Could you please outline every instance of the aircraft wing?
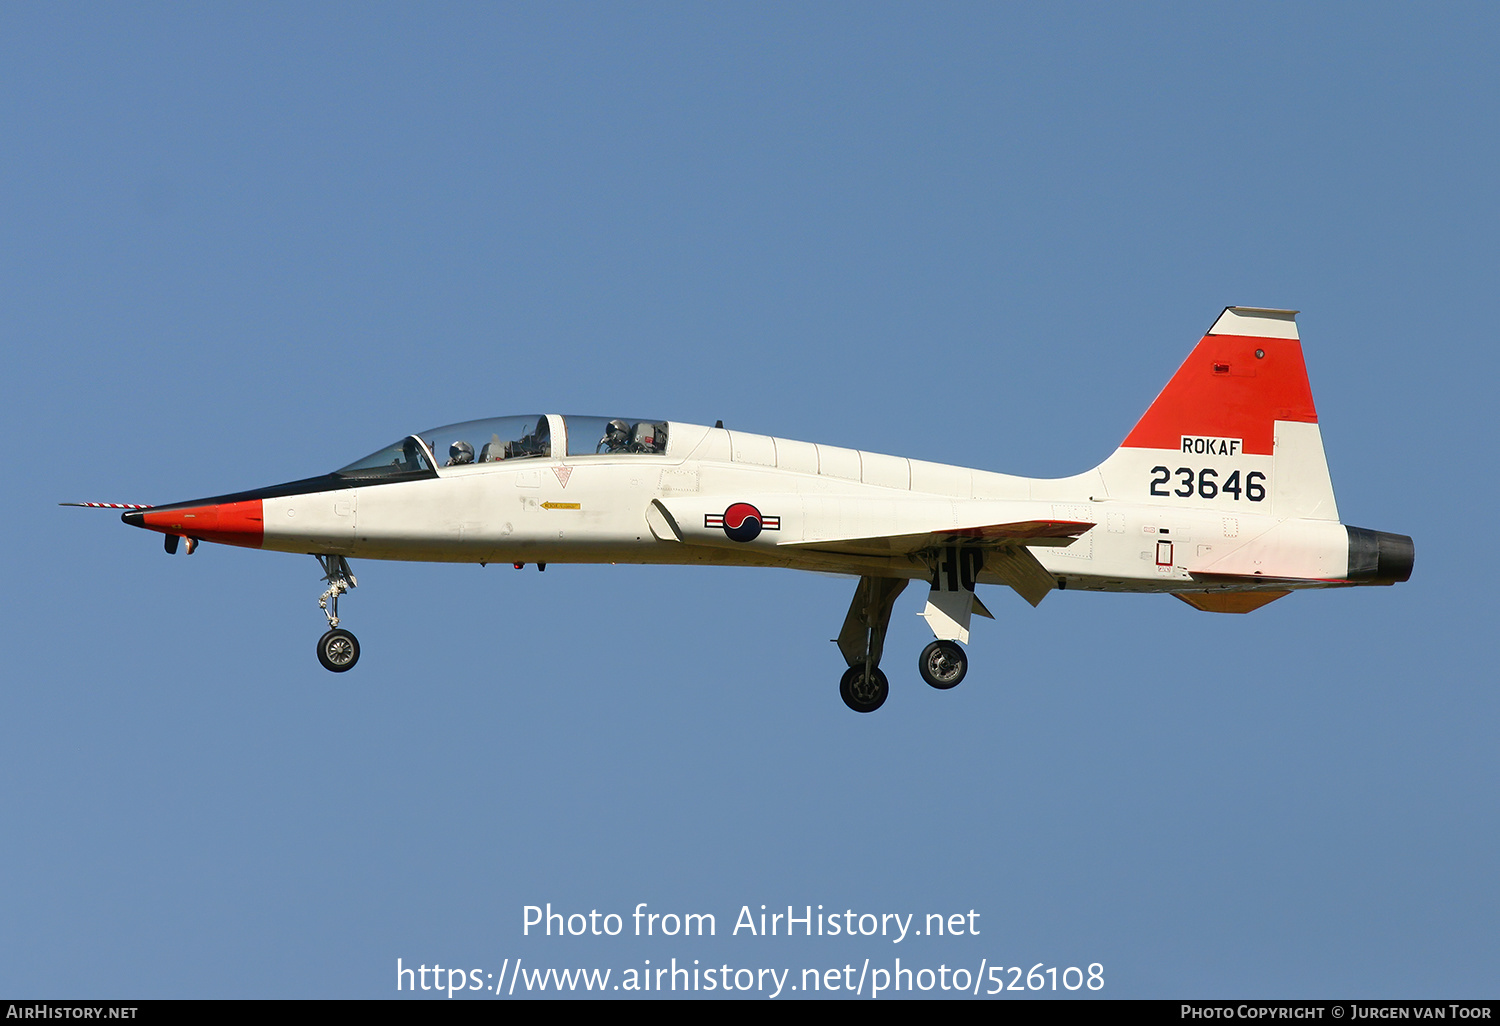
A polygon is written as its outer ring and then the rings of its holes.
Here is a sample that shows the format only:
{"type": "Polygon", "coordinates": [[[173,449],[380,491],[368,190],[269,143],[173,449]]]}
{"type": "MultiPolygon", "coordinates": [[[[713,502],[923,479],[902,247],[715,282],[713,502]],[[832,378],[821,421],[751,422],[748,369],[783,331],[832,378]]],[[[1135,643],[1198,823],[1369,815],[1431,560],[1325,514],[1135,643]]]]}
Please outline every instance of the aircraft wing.
{"type": "MultiPolygon", "coordinates": [[[[883,554],[906,553],[950,545],[978,547],[985,551],[984,568],[1014,590],[1035,608],[1055,586],[1055,579],[1029,550],[1030,546],[1066,546],[1096,525],[1090,522],[1055,520],[1026,521],[983,525],[938,531],[879,537],[810,539],[777,546],[855,554],[883,554]]],[[[979,610],[985,615],[991,615],[980,605],[979,610]]]]}
{"type": "Polygon", "coordinates": [[[1018,522],[988,524],[902,534],[855,537],[833,535],[780,542],[778,546],[863,555],[886,555],[914,552],[947,545],[971,545],[987,549],[1010,548],[1024,546],[1067,546],[1096,525],[1090,522],[1065,520],[1030,520],[1018,522]]]}
{"type": "Polygon", "coordinates": [[[840,554],[890,557],[953,544],[987,549],[1026,546],[1067,546],[1095,526],[1095,522],[1056,518],[1027,518],[1036,511],[1036,504],[985,500],[962,502],[924,497],[896,501],[880,498],[770,494],[726,496],[665,496],[652,501],[646,517],[657,537],[699,544],[726,546],[751,545],[757,548],[813,550],[840,554]]]}
{"type": "Polygon", "coordinates": [[[794,551],[891,558],[955,545],[984,550],[984,574],[1010,586],[1035,606],[1057,583],[1029,550],[1033,546],[1067,546],[1095,526],[1094,522],[1066,519],[1012,519],[1035,509],[1035,505],[1000,502],[959,503],[924,498],[896,501],[823,496],[757,495],[731,499],[724,497],[667,498],[654,500],[646,518],[657,538],[720,546],[744,544],[790,554],[794,551]]]}

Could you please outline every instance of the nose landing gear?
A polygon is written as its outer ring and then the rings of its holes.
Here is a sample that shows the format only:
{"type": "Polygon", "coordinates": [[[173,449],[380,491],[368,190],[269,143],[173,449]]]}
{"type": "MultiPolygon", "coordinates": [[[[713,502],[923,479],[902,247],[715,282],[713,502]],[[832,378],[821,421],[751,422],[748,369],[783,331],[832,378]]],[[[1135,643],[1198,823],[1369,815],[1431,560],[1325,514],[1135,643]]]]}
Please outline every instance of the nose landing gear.
{"type": "Polygon", "coordinates": [[[325,572],[323,579],[330,585],[319,599],[319,606],[325,612],[330,628],[318,641],[317,652],[320,663],[330,672],[344,672],[352,668],[358,660],[360,652],[358,641],[351,632],[338,628],[339,620],[337,609],[339,596],[357,586],[357,582],[344,556],[314,555],[325,572]]]}

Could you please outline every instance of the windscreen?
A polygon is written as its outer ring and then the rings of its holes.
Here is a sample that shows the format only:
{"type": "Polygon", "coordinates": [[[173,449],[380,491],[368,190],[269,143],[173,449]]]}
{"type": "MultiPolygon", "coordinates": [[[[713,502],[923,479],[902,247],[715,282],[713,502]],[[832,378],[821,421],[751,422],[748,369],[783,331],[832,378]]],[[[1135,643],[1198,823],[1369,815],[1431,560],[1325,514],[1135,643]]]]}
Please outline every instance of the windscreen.
{"type": "Polygon", "coordinates": [[[432,476],[434,472],[428,454],[416,436],[409,436],[335,472],[341,476],[362,479],[368,479],[419,476],[432,476]]]}

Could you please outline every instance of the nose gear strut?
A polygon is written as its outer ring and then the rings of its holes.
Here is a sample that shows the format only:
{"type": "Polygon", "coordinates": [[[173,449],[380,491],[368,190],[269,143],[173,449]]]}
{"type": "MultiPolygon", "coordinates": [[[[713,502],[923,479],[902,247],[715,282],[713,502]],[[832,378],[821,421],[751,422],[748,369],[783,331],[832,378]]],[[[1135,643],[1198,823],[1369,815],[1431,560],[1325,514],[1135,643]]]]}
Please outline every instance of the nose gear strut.
{"type": "Polygon", "coordinates": [[[356,581],[344,556],[315,555],[325,573],[322,579],[330,585],[319,599],[319,607],[324,610],[331,629],[338,627],[339,619],[337,612],[338,598],[342,594],[358,586],[356,581]]]}
{"type": "Polygon", "coordinates": [[[339,620],[337,609],[339,596],[356,587],[357,582],[344,556],[322,555],[314,554],[324,572],[323,579],[329,586],[319,599],[319,606],[324,612],[330,628],[319,640],[317,648],[319,662],[331,672],[343,672],[353,667],[357,661],[360,653],[358,641],[352,633],[338,628],[339,620]]]}

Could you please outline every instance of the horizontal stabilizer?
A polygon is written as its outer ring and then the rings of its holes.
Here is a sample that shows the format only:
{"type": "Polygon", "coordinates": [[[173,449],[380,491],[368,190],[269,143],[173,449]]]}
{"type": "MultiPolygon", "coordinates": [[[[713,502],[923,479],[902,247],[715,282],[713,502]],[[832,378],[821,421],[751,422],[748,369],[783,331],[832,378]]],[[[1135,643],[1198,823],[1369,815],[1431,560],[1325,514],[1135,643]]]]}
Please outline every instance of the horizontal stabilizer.
{"type": "Polygon", "coordinates": [[[1224,613],[1248,613],[1287,595],[1291,591],[1279,590],[1274,591],[1186,593],[1175,593],[1177,598],[1202,611],[1224,613]]]}
{"type": "Polygon", "coordinates": [[[1194,581],[1207,585],[1230,585],[1239,589],[1260,591],[1282,589],[1288,586],[1306,586],[1312,584],[1340,583],[1336,579],[1307,576],[1301,576],[1202,572],[1190,569],[1189,574],[1194,581]]]}

